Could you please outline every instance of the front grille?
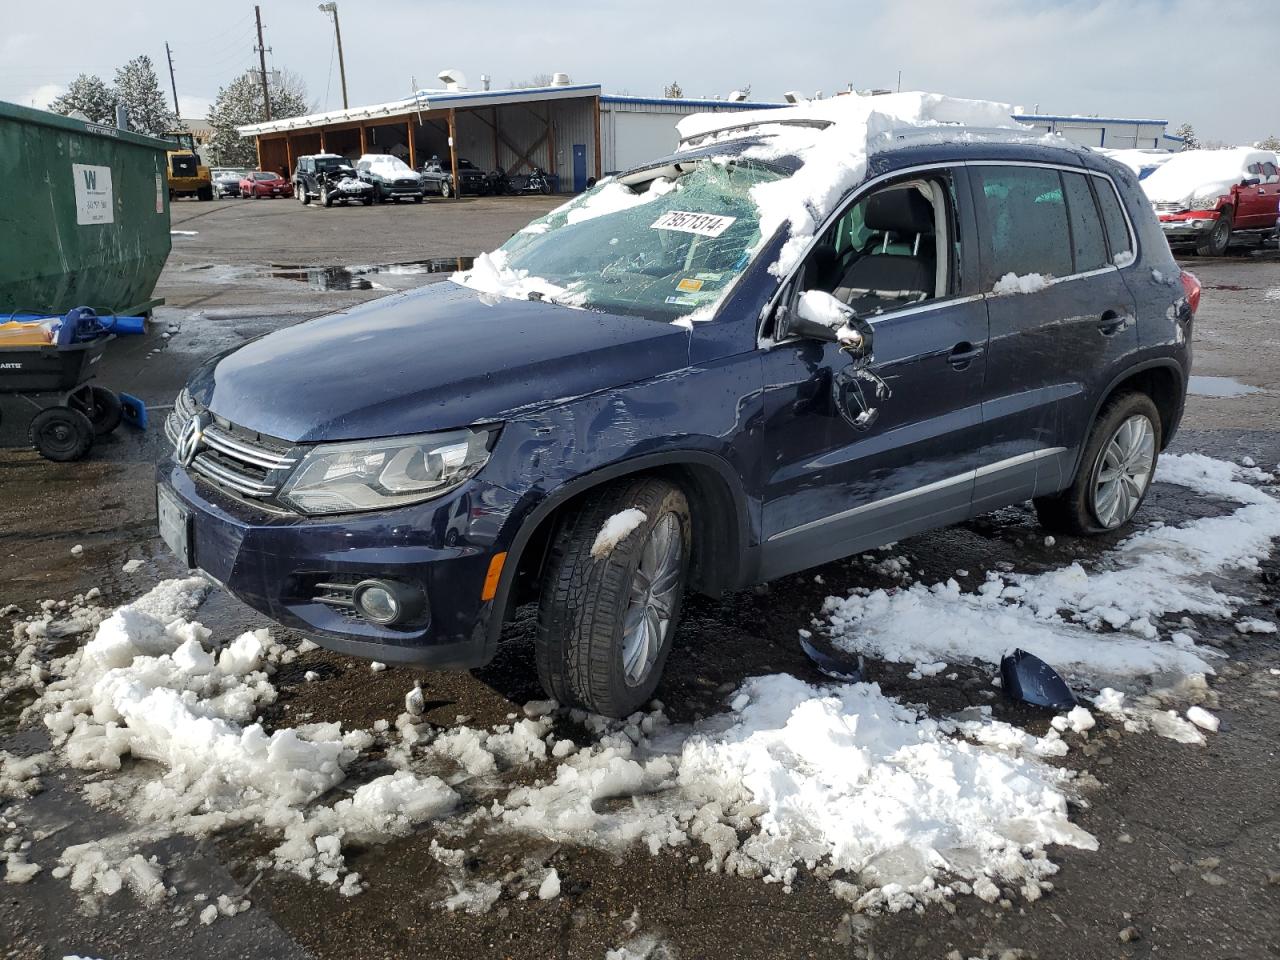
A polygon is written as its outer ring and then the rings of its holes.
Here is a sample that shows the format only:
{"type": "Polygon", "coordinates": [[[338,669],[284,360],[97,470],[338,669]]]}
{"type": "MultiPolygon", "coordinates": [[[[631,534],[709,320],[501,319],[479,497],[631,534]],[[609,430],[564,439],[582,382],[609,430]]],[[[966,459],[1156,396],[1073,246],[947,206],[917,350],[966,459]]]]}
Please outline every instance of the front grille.
{"type": "MultiPolygon", "coordinates": [[[[187,469],[220,488],[256,500],[266,500],[274,497],[298,459],[285,444],[242,429],[215,415],[202,431],[202,442],[187,469]]],[[[165,424],[166,436],[176,449],[181,435],[191,418],[202,412],[184,390],[165,424]]]]}
{"type": "Polygon", "coordinates": [[[410,179],[402,179],[395,182],[395,186],[400,187],[414,187],[418,185],[417,181],[410,179]]]}
{"type": "Polygon", "coordinates": [[[1154,202],[1152,205],[1156,213],[1176,213],[1186,208],[1185,205],[1177,202],[1163,202],[1154,202]]]}

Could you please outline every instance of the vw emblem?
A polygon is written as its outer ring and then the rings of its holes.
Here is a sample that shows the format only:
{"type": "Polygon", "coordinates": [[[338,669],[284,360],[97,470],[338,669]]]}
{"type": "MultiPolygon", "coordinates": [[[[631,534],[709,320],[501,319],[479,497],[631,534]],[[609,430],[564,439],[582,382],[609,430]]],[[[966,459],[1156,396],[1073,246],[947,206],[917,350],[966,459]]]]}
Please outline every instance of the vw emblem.
{"type": "Polygon", "coordinates": [[[203,414],[197,414],[190,419],[181,431],[176,444],[175,451],[179,463],[186,468],[190,466],[200,448],[203,438],[203,431],[208,424],[203,414]]]}

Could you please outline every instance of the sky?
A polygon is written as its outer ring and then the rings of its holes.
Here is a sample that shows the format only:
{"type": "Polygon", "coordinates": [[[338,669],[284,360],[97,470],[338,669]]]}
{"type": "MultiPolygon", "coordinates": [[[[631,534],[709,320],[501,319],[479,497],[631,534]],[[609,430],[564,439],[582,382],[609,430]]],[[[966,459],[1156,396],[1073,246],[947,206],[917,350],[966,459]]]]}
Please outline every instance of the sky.
{"type": "MultiPolygon", "coordinates": [[[[435,76],[444,68],[460,69],[474,88],[487,73],[496,87],[562,70],[576,82],[599,82],[607,92],[655,96],[675,80],[688,96],[722,96],[750,84],[753,99],[776,100],[785,92],[876,88],[902,88],[1010,102],[1032,112],[1168,119],[1171,131],[1190,121],[1201,139],[1246,143],[1280,132],[1280,109],[1263,107],[1262,80],[1252,86],[1233,65],[1252,64],[1261,79],[1280,54],[1280,23],[1260,0],[814,0],[739,0],[733,3],[685,2],[678,16],[662,16],[655,7],[609,0],[564,5],[503,1],[427,3],[422,0],[339,0],[350,104],[378,103],[409,95],[413,76],[421,87],[438,86],[435,76]],[[1203,59],[1213,51],[1227,57],[1220,70],[1203,59]]],[[[173,48],[182,116],[202,116],[219,88],[256,63],[253,3],[231,0],[180,9],[160,0],[60,0],[55,17],[43,5],[10,1],[0,36],[0,99],[43,107],[81,70],[110,78],[118,65],[140,53],[150,54],[168,91],[165,42],[173,48]]],[[[318,110],[342,107],[331,21],[314,0],[264,0],[261,5],[269,65],[300,73],[318,110]]]]}

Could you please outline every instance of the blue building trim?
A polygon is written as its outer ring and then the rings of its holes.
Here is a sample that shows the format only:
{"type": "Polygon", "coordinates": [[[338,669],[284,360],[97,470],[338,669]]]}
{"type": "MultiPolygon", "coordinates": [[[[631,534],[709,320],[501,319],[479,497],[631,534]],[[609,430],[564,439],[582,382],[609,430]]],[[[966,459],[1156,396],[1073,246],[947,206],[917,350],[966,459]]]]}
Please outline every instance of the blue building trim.
{"type": "Polygon", "coordinates": [[[1168,121],[1163,119],[1148,119],[1068,116],[1039,114],[1030,115],[1013,115],[1012,119],[1019,122],[1072,122],[1153,125],[1160,125],[1167,126],[1168,121]]]}
{"type": "Polygon", "coordinates": [[[793,104],[770,102],[731,101],[726,100],[682,98],[650,98],[619,95],[601,95],[600,100],[602,105],[611,103],[653,106],[685,106],[743,110],[785,108],[793,104]]]}

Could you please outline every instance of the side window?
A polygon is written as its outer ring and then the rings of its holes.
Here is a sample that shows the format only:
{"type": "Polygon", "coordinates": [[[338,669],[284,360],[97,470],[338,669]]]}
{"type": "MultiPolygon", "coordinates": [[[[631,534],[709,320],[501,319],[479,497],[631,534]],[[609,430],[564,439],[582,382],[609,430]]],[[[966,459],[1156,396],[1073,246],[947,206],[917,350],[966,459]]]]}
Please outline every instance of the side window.
{"type": "Polygon", "coordinates": [[[1268,162],[1264,162],[1262,165],[1263,175],[1267,178],[1267,182],[1273,182],[1278,172],[1277,167],[1274,163],[1268,162]]]}
{"type": "Polygon", "coordinates": [[[950,177],[930,176],[926,179],[912,179],[881,188],[849,204],[827,229],[806,260],[802,280],[802,289],[827,291],[866,317],[950,295],[956,257],[954,199],[950,177]]]}
{"type": "Polygon", "coordinates": [[[970,169],[974,176],[979,209],[986,222],[990,251],[986,261],[988,287],[1010,272],[1018,276],[1036,273],[1046,276],[1067,276],[1073,271],[1072,252],[1068,239],[1068,220],[1060,178],[1056,170],[1046,168],[1003,166],[975,166],[970,169]]]}
{"type": "Polygon", "coordinates": [[[1074,261],[1074,273],[1080,273],[1108,266],[1109,261],[1103,227],[1088,180],[1084,174],[1065,172],[1061,174],[1065,191],[1070,222],[1074,261]]]}
{"type": "Polygon", "coordinates": [[[1107,177],[1092,177],[1102,216],[1111,256],[1112,262],[1122,266],[1133,260],[1134,252],[1128,225],[1114,184],[1107,177]]]}

